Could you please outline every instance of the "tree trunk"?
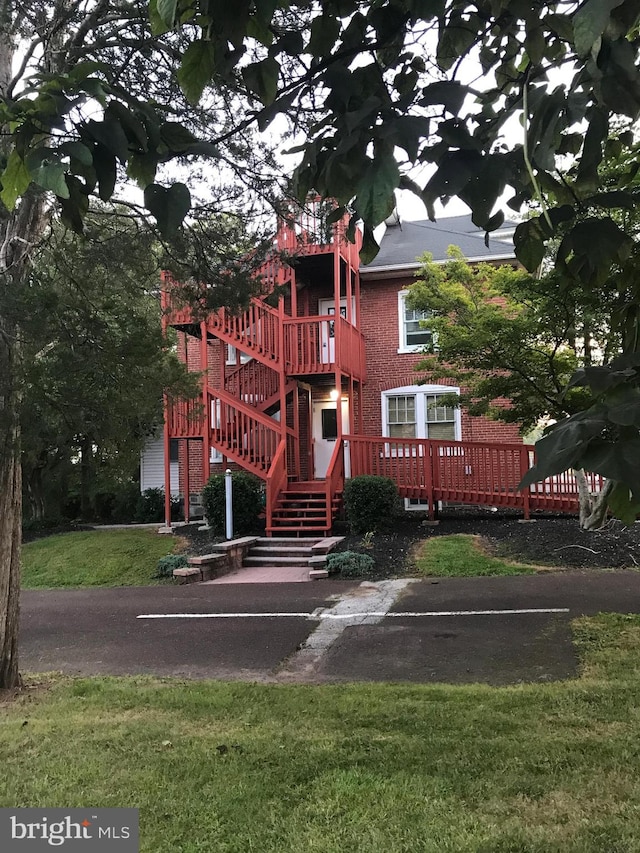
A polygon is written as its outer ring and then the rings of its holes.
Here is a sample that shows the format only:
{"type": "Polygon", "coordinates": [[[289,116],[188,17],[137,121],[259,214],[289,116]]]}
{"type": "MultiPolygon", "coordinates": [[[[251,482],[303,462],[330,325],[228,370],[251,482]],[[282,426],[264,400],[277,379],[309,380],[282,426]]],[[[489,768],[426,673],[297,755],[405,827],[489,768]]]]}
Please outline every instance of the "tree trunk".
{"type": "Polygon", "coordinates": [[[25,195],[14,213],[0,216],[0,688],[15,688],[19,682],[17,646],[18,636],[21,528],[22,520],[22,490],[20,456],[20,411],[22,374],[18,322],[21,310],[21,295],[27,279],[29,257],[37,241],[41,238],[47,223],[42,192],[32,188],[25,195]]]}
{"type": "Polygon", "coordinates": [[[603,527],[607,519],[608,497],[615,485],[615,481],[609,480],[605,481],[603,488],[599,493],[592,494],[589,490],[587,479],[584,470],[575,470],[575,474],[579,497],[579,520],[580,528],[586,530],[595,530],[603,527]]]}
{"type": "Polygon", "coordinates": [[[14,688],[19,682],[17,645],[18,635],[21,526],[21,486],[19,418],[19,395],[16,380],[19,351],[15,336],[0,316],[0,688],[14,688]]]}

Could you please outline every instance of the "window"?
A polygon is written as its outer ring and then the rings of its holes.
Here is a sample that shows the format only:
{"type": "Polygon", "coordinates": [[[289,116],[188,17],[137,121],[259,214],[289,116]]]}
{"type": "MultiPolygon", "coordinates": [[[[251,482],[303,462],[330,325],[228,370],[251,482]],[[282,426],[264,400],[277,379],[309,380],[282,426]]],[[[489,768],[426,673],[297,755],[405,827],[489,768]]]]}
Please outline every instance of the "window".
{"type": "Polygon", "coordinates": [[[337,424],[337,410],[334,408],[324,408],[321,412],[322,440],[336,440],[338,435],[337,424]]]}
{"type": "Polygon", "coordinates": [[[431,439],[452,440],[456,440],[456,411],[453,407],[443,406],[438,404],[438,397],[443,395],[431,394],[425,394],[425,401],[426,418],[425,429],[425,437],[431,439]]]}
{"type": "MultiPolygon", "coordinates": [[[[385,453],[393,457],[416,456],[422,455],[421,447],[402,445],[402,440],[412,438],[440,440],[460,440],[461,434],[460,409],[442,404],[443,395],[459,394],[459,389],[455,387],[432,385],[423,385],[391,389],[382,393],[382,414],[383,434],[391,439],[397,439],[397,443],[390,440],[385,453]]],[[[406,510],[423,511],[428,508],[428,503],[420,498],[405,498],[404,504],[406,510]]],[[[456,446],[453,450],[445,445],[439,449],[442,454],[447,455],[451,452],[465,454],[456,446]]]]}
{"type": "MultiPolygon", "coordinates": [[[[227,365],[236,365],[237,361],[237,357],[238,351],[235,347],[231,345],[227,345],[227,349],[226,362],[227,365]]],[[[251,360],[252,356],[240,350],[240,364],[244,364],[251,360]]]]}
{"type": "Polygon", "coordinates": [[[460,440],[460,410],[450,406],[441,405],[439,401],[445,394],[459,394],[459,388],[442,386],[410,386],[402,388],[392,389],[383,393],[382,408],[383,434],[393,438],[425,438],[447,440],[460,440]]]}
{"type": "Polygon", "coordinates": [[[416,418],[415,395],[398,395],[387,397],[387,413],[388,435],[392,437],[405,438],[416,438],[416,418]]]}
{"type": "Polygon", "coordinates": [[[429,311],[414,310],[407,307],[406,302],[408,291],[399,291],[398,298],[399,330],[399,352],[415,352],[431,344],[433,340],[432,332],[428,329],[423,327],[422,323],[430,318],[431,314],[429,311]]]}

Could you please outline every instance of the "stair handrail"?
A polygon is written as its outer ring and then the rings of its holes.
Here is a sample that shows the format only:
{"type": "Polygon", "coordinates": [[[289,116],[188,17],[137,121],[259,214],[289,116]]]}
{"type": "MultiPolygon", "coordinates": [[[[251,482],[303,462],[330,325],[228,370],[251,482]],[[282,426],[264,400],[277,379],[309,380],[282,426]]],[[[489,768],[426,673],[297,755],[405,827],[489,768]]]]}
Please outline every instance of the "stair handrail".
{"type": "Polygon", "coordinates": [[[278,497],[287,484],[288,480],[286,456],[286,440],[281,440],[275,453],[268,471],[266,479],[266,529],[268,533],[273,528],[273,517],[274,511],[278,497]]]}
{"type": "Polygon", "coordinates": [[[327,529],[330,530],[333,525],[333,500],[339,488],[344,482],[344,440],[338,439],[335,446],[327,469],[325,481],[326,507],[326,519],[327,529]]]}

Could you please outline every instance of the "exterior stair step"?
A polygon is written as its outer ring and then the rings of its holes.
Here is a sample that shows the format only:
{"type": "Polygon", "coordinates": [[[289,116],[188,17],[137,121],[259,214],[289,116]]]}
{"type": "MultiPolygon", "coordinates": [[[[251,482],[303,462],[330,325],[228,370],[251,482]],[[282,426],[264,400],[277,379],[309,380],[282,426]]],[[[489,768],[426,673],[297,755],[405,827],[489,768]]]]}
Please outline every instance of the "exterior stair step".
{"type": "Polygon", "coordinates": [[[267,556],[294,557],[298,556],[305,557],[313,556],[312,546],[305,546],[305,545],[289,547],[284,545],[276,545],[272,546],[257,546],[251,549],[252,556],[267,556]]]}
{"type": "Polygon", "coordinates": [[[298,566],[303,565],[305,561],[300,556],[284,557],[276,555],[268,556],[253,556],[251,554],[245,558],[243,565],[248,566],[298,566]]]}

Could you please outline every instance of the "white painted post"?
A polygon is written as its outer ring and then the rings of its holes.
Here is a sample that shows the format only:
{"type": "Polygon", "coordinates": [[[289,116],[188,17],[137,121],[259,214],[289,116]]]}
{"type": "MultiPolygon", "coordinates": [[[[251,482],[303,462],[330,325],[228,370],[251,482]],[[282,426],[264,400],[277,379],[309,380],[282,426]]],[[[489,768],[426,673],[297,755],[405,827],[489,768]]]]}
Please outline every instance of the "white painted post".
{"type": "Polygon", "coordinates": [[[225,531],[226,539],[229,540],[233,538],[233,521],[232,498],[232,473],[230,469],[226,469],[225,474],[225,531]]]}

